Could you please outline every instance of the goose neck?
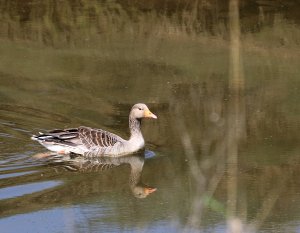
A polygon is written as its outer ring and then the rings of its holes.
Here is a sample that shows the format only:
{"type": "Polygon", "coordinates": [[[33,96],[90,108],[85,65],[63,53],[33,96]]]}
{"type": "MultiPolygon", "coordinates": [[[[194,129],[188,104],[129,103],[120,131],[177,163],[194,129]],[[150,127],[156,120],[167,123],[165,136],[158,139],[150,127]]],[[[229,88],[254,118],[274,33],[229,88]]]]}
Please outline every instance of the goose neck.
{"type": "Polygon", "coordinates": [[[129,119],[129,125],[131,136],[131,138],[136,137],[138,136],[139,138],[142,134],[141,133],[141,119],[138,119],[130,116],[129,119]]]}
{"type": "Polygon", "coordinates": [[[129,165],[131,166],[131,170],[129,178],[129,183],[131,187],[135,187],[140,181],[141,179],[141,175],[143,167],[144,161],[138,158],[137,158],[129,165]]]}

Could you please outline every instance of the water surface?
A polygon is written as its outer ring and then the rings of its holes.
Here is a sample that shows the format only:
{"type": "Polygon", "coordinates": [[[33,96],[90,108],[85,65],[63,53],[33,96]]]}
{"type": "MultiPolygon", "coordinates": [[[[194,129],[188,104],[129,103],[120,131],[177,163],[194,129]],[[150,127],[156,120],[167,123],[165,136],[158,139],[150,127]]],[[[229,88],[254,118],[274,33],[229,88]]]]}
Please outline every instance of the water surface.
{"type": "Polygon", "coordinates": [[[1,232],[224,232],[233,224],[242,226],[245,232],[298,232],[300,227],[299,139],[300,59],[299,45],[300,41],[299,11],[300,5],[293,1],[279,2],[270,0],[259,3],[244,0],[240,6],[241,54],[238,85],[233,81],[232,60],[229,25],[228,2],[180,1],[161,3],[156,1],[133,3],[120,1],[48,1],[12,1],[0,4],[0,212],[1,232]],[[44,148],[30,139],[30,135],[55,128],[67,128],[83,125],[105,129],[128,138],[128,116],[131,105],[142,101],[158,116],[158,120],[144,120],[142,128],[146,142],[146,156],[141,155],[141,183],[158,189],[144,198],[138,198],[129,181],[131,172],[130,161],[106,161],[106,165],[93,165],[85,160],[85,169],[72,169],[75,162],[62,159],[36,159],[36,154],[46,152],[44,148]]]}

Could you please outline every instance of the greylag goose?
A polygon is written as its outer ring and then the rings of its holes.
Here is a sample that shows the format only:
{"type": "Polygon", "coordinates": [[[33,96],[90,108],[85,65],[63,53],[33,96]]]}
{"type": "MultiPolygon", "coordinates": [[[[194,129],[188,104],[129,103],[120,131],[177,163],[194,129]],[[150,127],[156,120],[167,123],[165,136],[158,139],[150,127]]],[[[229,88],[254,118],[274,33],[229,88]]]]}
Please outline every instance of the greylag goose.
{"type": "Polygon", "coordinates": [[[49,150],[61,154],[68,154],[73,153],[92,157],[105,156],[115,157],[133,153],[143,148],[145,143],[140,127],[142,118],[152,118],[157,119],[157,116],[152,113],[145,104],[139,103],[132,106],[129,116],[129,121],[130,137],[128,141],[114,134],[101,129],[97,129],[81,126],[77,128],[67,129],[57,129],[44,133],[40,133],[40,135],[34,135],[30,138],[37,141],[49,150]]]}

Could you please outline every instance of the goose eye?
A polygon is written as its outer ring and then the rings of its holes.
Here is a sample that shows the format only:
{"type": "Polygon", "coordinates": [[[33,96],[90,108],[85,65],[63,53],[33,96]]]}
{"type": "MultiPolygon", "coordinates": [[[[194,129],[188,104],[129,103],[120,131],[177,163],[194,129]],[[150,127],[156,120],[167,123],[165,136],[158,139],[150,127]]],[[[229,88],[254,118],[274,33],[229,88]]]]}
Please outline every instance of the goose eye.
{"type": "Polygon", "coordinates": [[[143,109],[139,107],[138,109],[141,110],[143,109]]]}

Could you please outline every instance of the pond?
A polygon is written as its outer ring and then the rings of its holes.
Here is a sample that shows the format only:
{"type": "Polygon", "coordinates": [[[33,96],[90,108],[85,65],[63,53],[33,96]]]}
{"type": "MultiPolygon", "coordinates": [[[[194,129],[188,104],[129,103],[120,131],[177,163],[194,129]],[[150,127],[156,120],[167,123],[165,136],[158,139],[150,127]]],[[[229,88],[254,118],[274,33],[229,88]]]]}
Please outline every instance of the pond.
{"type": "Polygon", "coordinates": [[[249,232],[298,232],[300,228],[300,143],[299,138],[300,60],[300,4],[295,1],[241,1],[238,12],[234,1],[87,1],[83,0],[69,1],[13,0],[0,3],[0,216],[1,232],[249,232]],[[29,137],[53,129],[78,127],[82,125],[107,130],[125,138],[129,138],[128,115],[133,104],[144,102],[159,119],[143,119],[142,129],[146,144],[144,152],[117,158],[88,159],[76,156],[42,156],[46,149],[29,137]],[[153,191],[146,194],[140,191],[147,186],[153,191]]]}

